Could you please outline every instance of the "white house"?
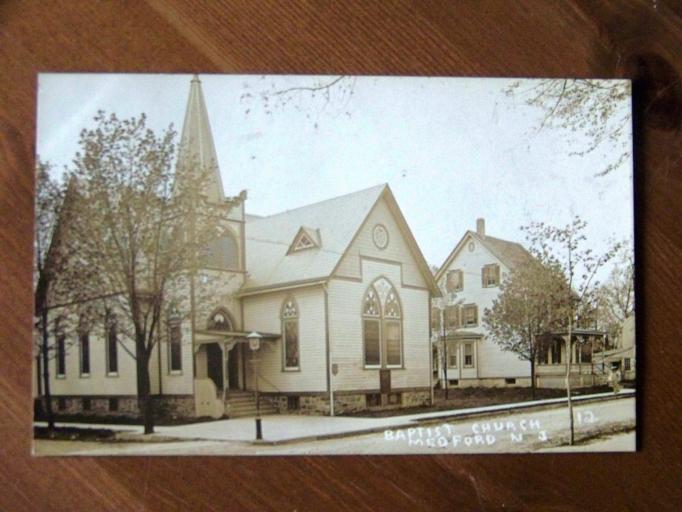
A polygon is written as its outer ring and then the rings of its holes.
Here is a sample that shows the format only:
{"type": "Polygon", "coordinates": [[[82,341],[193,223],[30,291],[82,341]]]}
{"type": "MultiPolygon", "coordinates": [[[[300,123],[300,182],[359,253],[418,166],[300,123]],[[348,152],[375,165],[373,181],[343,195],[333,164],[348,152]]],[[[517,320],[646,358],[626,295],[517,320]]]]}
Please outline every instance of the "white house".
{"type": "Polygon", "coordinates": [[[514,267],[528,260],[531,256],[520,244],[486,235],[484,219],[477,219],[476,231],[467,231],[434,276],[443,295],[432,300],[432,325],[434,349],[434,381],[445,387],[445,372],[449,388],[476,386],[486,387],[515,386],[531,386],[530,362],[519,359],[518,355],[501,350],[495,343],[487,338],[485,329],[482,325],[482,317],[486,308],[491,308],[493,301],[499,294],[499,285],[514,267]]]}
{"type": "MultiPolygon", "coordinates": [[[[186,287],[178,287],[152,359],[152,391],[159,406],[171,414],[183,416],[237,416],[254,412],[254,392],[257,387],[266,411],[297,411],[334,414],[374,407],[395,407],[427,404],[431,399],[431,353],[429,311],[431,298],[441,293],[388,185],[381,185],[266,217],[246,214],[246,193],[229,199],[233,206],[223,221],[231,233],[211,243],[209,260],[196,277],[208,291],[193,301],[186,287]],[[249,333],[261,338],[259,350],[249,348],[249,333]]],[[[116,332],[116,322],[90,326],[87,333],[64,335],[55,340],[57,354],[50,369],[52,392],[60,412],[119,414],[136,412],[136,375],[131,342],[116,332]]],[[[216,169],[205,193],[214,202],[226,201],[199,78],[192,79],[180,146],[179,173],[184,159],[195,159],[216,169]]]]}

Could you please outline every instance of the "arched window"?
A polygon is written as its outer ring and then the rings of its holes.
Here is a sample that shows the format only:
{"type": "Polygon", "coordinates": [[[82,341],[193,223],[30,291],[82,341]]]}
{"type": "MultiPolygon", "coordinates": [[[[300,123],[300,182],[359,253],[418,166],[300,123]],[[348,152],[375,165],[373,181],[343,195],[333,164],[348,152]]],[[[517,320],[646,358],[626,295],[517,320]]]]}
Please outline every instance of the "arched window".
{"type": "Polygon", "coordinates": [[[234,236],[230,233],[226,233],[208,243],[206,247],[203,260],[203,264],[209,268],[214,268],[224,270],[239,270],[239,251],[238,244],[234,236]]]}
{"type": "Polygon", "coordinates": [[[233,324],[230,315],[223,307],[213,313],[209,319],[208,324],[208,330],[223,331],[233,331],[233,324]]]}
{"type": "Polygon", "coordinates": [[[168,315],[168,334],[169,338],[168,351],[169,373],[177,373],[182,371],[182,341],[181,318],[176,306],[172,306],[169,310],[168,315]]]}
{"type": "Polygon", "coordinates": [[[56,351],[56,356],[55,360],[56,364],[56,378],[65,378],[66,374],[66,337],[59,318],[58,318],[55,323],[56,351]]]}
{"type": "Polygon", "coordinates": [[[400,301],[397,292],[391,283],[386,278],[378,278],[367,290],[363,299],[363,329],[364,351],[364,363],[366,367],[374,368],[387,367],[402,367],[402,317],[400,301]]]}
{"type": "Polygon", "coordinates": [[[90,351],[89,322],[87,316],[84,314],[80,316],[78,329],[79,341],[80,367],[80,377],[88,377],[90,373],[90,351]]]}
{"type": "Polygon", "coordinates": [[[114,376],[118,375],[118,346],[117,319],[115,314],[109,310],[105,313],[106,335],[106,344],[107,348],[106,355],[106,365],[107,375],[114,376]]]}
{"type": "Polygon", "coordinates": [[[294,299],[290,297],[284,301],[281,312],[282,326],[283,368],[285,371],[300,370],[299,347],[299,330],[298,319],[299,321],[298,307],[294,299]]]}

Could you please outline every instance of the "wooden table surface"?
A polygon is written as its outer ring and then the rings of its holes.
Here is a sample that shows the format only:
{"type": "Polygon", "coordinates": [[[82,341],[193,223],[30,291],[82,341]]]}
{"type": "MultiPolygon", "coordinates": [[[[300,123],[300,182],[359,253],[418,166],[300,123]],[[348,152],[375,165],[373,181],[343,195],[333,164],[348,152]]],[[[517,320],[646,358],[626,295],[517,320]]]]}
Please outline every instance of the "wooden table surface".
{"type": "Polygon", "coordinates": [[[682,3],[674,0],[582,1],[459,1],[455,2],[303,1],[11,1],[0,4],[0,310],[2,314],[0,372],[0,509],[5,510],[376,510],[664,510],[681,503],[680,376],[682,345],[680,276],[682,251],[682,82],[682,3]],[[587,77],[629,77],[635,79],[637,287],[638,291],[639,453],[614,455],[408,456],[233,458],[31,458],[31,266],[36,77],[38,71],[289,73],[587,77]]]}

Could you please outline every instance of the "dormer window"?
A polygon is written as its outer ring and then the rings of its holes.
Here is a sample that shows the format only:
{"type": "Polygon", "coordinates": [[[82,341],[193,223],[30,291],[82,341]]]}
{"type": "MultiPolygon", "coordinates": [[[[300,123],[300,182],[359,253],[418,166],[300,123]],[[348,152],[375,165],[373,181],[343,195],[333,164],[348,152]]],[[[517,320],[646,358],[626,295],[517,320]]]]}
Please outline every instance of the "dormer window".
{"type": "Polygon", "coordinates": [[[310,248],[314,246],[315,244],[311,241],[309,237],[304,234],[303,234],[298,241],[294,248],[294,250],[300,250],[310,248]]]}
{"type": "Polygon", "coordinates": [[[320,247],[320,238],[318,230],[304,227],[301,227],[297,233],[289,249],[288,253],[297,252],[320,247]]]}

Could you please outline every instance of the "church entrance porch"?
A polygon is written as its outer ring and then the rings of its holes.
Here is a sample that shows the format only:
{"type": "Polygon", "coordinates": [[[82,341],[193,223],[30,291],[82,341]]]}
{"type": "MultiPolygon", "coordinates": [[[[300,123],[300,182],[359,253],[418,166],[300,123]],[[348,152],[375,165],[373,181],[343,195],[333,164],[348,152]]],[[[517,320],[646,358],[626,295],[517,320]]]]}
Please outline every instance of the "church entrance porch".
{"type": "Polygon", "coordinates": [[[226,392],[245,389],[244,354],[243,344],[233,341],[228,342],[209,342],[199,344],[195,354],[195,379],[209,379],[215,387],[217,393],[226,392]]]}
{"type": "Polygon", "coordinates": [[[234,339],[228,341],[203,339],[200,343],[195,346],[195,411],[197,416],[210,416],[216,418],[222,417],[224,413],[226,400],[231,392],[237,392],[245,388],[245,376],[243,360],[244,351],[241,343],[234,339]]]}

